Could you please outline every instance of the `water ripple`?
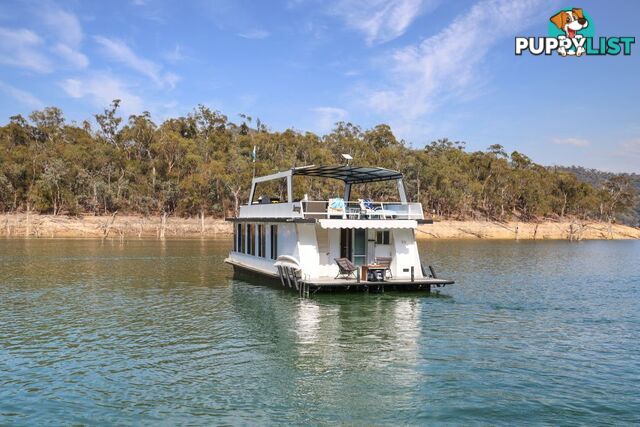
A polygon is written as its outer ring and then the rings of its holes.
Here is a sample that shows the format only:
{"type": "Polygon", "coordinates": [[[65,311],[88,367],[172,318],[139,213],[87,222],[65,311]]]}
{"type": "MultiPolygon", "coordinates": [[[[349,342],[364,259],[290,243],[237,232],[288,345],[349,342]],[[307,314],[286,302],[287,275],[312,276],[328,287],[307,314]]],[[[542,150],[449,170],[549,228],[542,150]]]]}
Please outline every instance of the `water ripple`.
{"type": "Polygon", "coordinates": [[[303,301],[290,291],[229,279],[229,270],[220,266],[230,246],[227,241],[147,241],[105,242],[86,240],[0,240],[0,424],[392,424],[596,424],[611,425],[639,423],[640,345],[640,246],[639,242],[435,242],[422,249],[426,261],[457,280],[461,285],[444,289],[439,296],[419,294],[317,295],[303,301]]]}

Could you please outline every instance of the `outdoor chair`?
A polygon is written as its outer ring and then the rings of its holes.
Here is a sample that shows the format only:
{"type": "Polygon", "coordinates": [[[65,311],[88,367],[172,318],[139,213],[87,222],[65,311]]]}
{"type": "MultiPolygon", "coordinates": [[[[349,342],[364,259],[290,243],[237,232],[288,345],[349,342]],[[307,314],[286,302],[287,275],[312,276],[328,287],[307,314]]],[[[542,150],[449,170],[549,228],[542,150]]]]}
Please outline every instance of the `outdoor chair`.
{"type": "Polygon", "coordinates": [[[369,199],[358,199],[359,205],[360,205],[361,213],[367,217],[376,216],[380,216],[380,212],[376,212],[376,208],[374,207],[373,202],[369,199]]]}
{"type": "Polygon", "coordinates": [[[335,279],[340,278],[349,279],[352,275],[355,279],[355,274],[357,267],[347,258],[336,258],[334,259],[337,264],[339,268],[339,273],[335,277],[335,279]]]}
{"type": "Polygon", "coordinates": [[[384,209],[382,203],[375,203],[370,199],[358,199],[361,211],[361,215],[362,214],[369,218],[373,218],[376,217],[382,219],[387,219],[387,217],[393,218],[396,216],[396,212],[394,211],[384,209]],[[377,204],[380,206],[375,206],[377,204]]]}
{"type": "Polygon", "coordinates": [[[327,207],[327,218],[331,218],[337,216],[341,218],[345,218],[345,201],[341,198],[334,198],[330,199],[327,207]]]}

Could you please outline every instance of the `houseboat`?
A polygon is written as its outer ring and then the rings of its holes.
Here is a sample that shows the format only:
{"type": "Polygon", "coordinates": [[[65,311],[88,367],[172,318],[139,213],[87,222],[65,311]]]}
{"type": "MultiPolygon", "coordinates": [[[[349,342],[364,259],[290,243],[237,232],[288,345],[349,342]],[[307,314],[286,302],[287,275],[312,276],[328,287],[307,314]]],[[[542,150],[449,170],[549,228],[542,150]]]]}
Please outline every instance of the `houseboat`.
{"type": "Polygon", "coordinates": [[[329,166],[312,166],[300,167],[253,179],[247,204],[240,207],[238,216],[226,220],[234,222],[234,238],[233,249],[225,261],[233,266],[235,273],[256,275],[276,280],[283,286],[295,288],[302,294],[324,290],[431,290],[432,286],[438,287],[455,283],[451,280],[437,278],[433,267],[421,265],[415,234],[418,225],[431,222],[425,219],[421,204],[408,202],[402,174],[396,171],[375,167],[362,167],[345,165],[329,166]],[[301,176],[337,180],[333,186],[341,194],[327,200],[309,200],[307,194],[294,200],[294,184],[301,176]],[[379,202],[364,198],[351,201],[352,190],[354,186],[395,180],[398,202],[379,202]]]}

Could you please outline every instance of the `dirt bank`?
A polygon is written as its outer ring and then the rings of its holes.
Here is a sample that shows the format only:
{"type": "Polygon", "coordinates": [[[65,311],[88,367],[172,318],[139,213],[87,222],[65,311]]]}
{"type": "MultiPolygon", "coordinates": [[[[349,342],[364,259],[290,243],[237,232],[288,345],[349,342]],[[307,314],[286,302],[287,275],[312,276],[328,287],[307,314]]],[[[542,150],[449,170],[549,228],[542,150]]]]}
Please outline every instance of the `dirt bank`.
{"type": "Polygon", "coordinates": [[[227,236],[233,233],[231,224],[221,219],[205,218],[203,222],[200,218],[153,217],[131,216],[126,215],[69,217],[64,216],[16,214],[0,215],[0,236],[7,236],[20,237],[24,236],[43,237],[77,237],[100,238],[159,238],[210,237],[227,236]]]}
{"type": "Polygon", "coordinates": [[[611,239],[640,239],[640,229],[622,225],[598,222],[570,221],[518,222],[509,222],[505,223],[486,221],[438,221],[433,224],[419,226],[417,237],[428,239],[503,239],[542,240],[546,239],[565,240],[611,239]]]}
{"type": "MultiPolygon", "coordinates": [[[[19,237],[77,237],[117,239],[122,238],[164,238],[226,237],[232,234],[231,224],[221,219],[211,218],[191,218],[126,216],[128,215],[70,217],[63,216],[16,214],[0,215],[0,236],[19,237]]],[[[640,239],[640,229],[616,224],[611,225],[607,223],[571,221],[558,222],[548,221],[537,223],[512,222],[504,223],[485,221],[437,221],[433,224],[421,225],[417,233],[417,238],[436,239],[564,239],[568,240],[601,239],[640,239]]]]}

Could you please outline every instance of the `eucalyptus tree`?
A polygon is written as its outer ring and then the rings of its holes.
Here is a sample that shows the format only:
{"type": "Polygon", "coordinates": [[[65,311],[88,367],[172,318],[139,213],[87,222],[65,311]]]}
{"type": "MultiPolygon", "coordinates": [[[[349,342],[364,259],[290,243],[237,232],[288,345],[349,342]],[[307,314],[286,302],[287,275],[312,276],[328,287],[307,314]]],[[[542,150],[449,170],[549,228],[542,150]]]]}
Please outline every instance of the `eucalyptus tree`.
{"type": "MultiPolygon", "coordinates": [[[[87,121],[80,124],[67,123],[61,110],[52,106],[35,112],[26,117],[13,115],[5,126],[0,126],[0,210],[66,214],[86,213],[109,214],[118,211],[151,215],[233,215],[247,198],[251,176],[271,173],[292,167],[313,164],[344,164],[343,153],[353,155],[352,165],[385,167],[403,172],[410,197],[422,203],[425,209],[441,216],[461,219],[479,217],[501,220],[575,217],[611,220],[623,218],[637,223],[640,212],[633,183],[640,187],[638,177],[600,173],[597,181],[584,180],[580,172],[551,169],[535,164],[528,156],[515,151],[509,155],[501,144],[492,144],[484,151],[467,152],[465,143],[444,138],[432,141],[422,148],[414,148],[397,138],[390,127],[383,123],[366,130],[350,122],[338,122],[331,131],[323,135],[291,129],[272,131],[261,121],[245,114],[239,115],[240,123],[235,123],[219,111],[200,104],[186,116],[167,119],[156,125],[149,112],[130,115],[126,120],[119,114],[120,100],[114,100],[103,112],[95,115],[96,128],[87,121]]],[[[300,176],[294,190],[294,198],[325,199],[341,195],[341,184],[336,181],[321,182],[300,176]]],[[[353,195],[383,200],[390,199],[396,189],[382,183],[373,183],[356,190],[353,195]]],[[[285,197],[285,187],[278,183],[273,189],[274,196],[285,197]]]]}

